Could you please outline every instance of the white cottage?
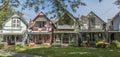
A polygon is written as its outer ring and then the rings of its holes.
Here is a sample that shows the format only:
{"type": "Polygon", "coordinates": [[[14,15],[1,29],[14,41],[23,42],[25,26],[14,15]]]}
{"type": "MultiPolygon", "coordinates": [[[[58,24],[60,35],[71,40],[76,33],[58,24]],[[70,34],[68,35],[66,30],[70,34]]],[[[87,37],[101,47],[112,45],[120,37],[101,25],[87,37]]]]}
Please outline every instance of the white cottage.
{"type": "Polygon", "coordinates": [[[24,18],[23,18],[20,16],[16,14],[15,14],[8,19],[8,20],[3,23],[2,28],[3,38],[3,42],[5,42],[9,45],[23,44],[24,44],[27,39],[27,32],[26,34],[27,30],[27,23],[24,18]]]}

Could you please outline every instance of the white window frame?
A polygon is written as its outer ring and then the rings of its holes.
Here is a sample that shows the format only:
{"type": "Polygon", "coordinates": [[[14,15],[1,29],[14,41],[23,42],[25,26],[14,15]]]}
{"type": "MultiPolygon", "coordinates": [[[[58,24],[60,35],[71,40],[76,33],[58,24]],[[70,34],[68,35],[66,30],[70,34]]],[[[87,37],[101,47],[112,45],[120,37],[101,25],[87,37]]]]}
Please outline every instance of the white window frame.
{"type": "Polygon", "coordinates": [[[20,27],[20,20],[15,18],[13,19],[12,20],[12,27],[16,28],[20,27]]]}

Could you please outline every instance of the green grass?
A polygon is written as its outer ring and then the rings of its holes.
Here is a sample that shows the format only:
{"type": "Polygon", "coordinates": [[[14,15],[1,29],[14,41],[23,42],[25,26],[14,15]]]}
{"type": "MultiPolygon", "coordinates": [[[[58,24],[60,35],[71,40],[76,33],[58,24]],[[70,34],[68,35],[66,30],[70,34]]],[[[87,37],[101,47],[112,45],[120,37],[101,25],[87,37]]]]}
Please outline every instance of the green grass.
{"type": "Polygon", "coordinates": [[[11,57],[9,55],[5,54],[0,54],[0,57],[11,57]]]}
{"type": "Polygon", "coordinates": [[[120,49],[116,49],[104,48],[85,48],[73,47],[61,48],[57,47],[59,48],[52,47],[48,47],[50,48],[40,48],[30,49],[22,50],[22,51],[17,49],[17,50],[14,51],[25,53],[31,54],[38,55],[45,57],[119,57],[120,55],[120,49]]]}

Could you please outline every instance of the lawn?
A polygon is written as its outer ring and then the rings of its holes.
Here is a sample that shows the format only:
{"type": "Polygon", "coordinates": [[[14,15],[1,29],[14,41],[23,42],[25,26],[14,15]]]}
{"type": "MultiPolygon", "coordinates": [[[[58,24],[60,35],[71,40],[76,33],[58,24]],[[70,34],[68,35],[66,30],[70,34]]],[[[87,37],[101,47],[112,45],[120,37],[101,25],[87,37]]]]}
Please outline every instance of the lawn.
{"type": "Polygon", "coordinates": [[[27,49],[25,51],[25,49],[21,51],[18,50],[18,49],[15,51],[19,52],[31,54],[38,55],[45,57],[119,57],[120,55],[120,49],[116,49],[104,48],[88,48],[74,47],[60,48],[50,47],[48,48],[41,48],[27,49]]]}
{"type": "Polygon", "coordinates": [[[0,54],[0,57],[12,57],[6,54],[0,54]]]}

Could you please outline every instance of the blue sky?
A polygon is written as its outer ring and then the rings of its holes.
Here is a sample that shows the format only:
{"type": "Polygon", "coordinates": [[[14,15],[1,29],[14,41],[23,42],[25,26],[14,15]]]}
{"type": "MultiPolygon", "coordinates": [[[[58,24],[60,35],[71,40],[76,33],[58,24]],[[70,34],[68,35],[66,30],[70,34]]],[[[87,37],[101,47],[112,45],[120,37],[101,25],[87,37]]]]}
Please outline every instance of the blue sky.
{"type": "MultiPolygon", "coordinates": [[[[78,8],[76,13],[73,13],[70,9],[69,11],[76,17],[80,17],[81,15],[85,15],[85,16],[91,11],[92,11],[102,19],[106,22],[107,22],[107,19],[111,19],[113,17],[118,13],[120,9],[118,8],[119,7],[113,4],[116,0],[104,0],[100,3],[99,4],[98,0],[81,0],[87,4],[87,6],[81,6],[78,8]]],[[[36,15],[42,11],[43,12],[49,11],[47,10],[51,8],[48,7],[47,9],[39,11],[38,13],[35,13],[33,9],[20,10],[22,9],[18,8],[14,9],[17,10],[24,12],[22,13],[24,13],[24,17],[28,22],[31,18],[32,20],[36,15]]],[[[20,0],[23,2],[25,1],[20,0]]]]}

